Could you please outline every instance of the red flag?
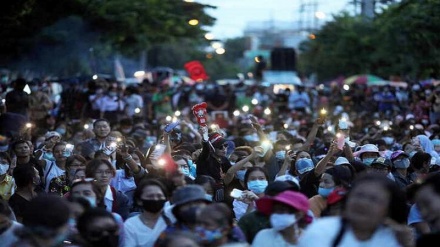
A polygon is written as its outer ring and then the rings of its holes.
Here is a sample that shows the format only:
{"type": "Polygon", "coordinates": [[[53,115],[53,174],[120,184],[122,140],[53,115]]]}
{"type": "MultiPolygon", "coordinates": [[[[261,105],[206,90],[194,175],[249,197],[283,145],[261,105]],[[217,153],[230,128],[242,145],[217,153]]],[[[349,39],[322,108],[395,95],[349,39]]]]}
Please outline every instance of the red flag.
{"type": "Polygon", "coordinates": [[[208,79],[209,78],[202,64],[198,61],[194,60],[195,61],[192,61],[185,63],[184,67],[188,73],[190,78],[196,81],[203,81],[208,79]]]}

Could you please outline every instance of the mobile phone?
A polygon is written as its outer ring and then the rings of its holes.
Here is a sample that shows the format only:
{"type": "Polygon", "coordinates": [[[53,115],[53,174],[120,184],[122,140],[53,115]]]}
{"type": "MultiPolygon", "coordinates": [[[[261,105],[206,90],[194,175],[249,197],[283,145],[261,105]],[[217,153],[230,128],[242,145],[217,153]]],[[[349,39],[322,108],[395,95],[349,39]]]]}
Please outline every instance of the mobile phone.
{"type": "Polygon", "coordinates": [[[243,193],[243,191],[234,188],[230,194],[231,197],[236,199],[240,199],[242,197],[243,193]]]}
{"type": "Polygon", "coordinates": [[[180,124],[180,121],[176,121],[174,122],[173,122],[165,126],[164,131],[168,133],[170,133],[174,128],[180,124]]]}

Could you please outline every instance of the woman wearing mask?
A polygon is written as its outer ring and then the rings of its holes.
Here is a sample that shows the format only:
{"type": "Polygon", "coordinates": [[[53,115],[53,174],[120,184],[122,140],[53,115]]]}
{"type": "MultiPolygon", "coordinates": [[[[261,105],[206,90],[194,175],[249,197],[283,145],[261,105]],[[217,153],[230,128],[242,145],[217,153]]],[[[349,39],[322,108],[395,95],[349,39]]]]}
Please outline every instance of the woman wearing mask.
{"type": "Polygon", "coordinates": [[[352,172],[345,166],[339,165],[326,169],[324,173],[322,174],[318,189],[318,194],[309,199],[310,208],[313,213],[314,217],[318,218],[321,217],[322,212],[327,208],[327,199],[331,192],[337,189],[341,188],[348,189],[350,186],[352,179],[352,172]]]}
{"type": "Polygon", "coordinates": [[[406,189],[407,186],[413,183],[412,179],[409,174],[408,169],[410,165],[410,161],[409,156],[408,154],[401,150],[397,150],[399,151],[395,151],[391,154],[390,159],[392,163],[392,175],[396,183],[402,190],[406,189]]]}
{"type": "Polygon", "coordinates": [[[200,185],[204,188],[206,195],[205,193],[205,197],[207,200],[212,202],[214,197],[215,191],[214,192],[215,186],[215,181],[212,177],[205,175],[199,175],[194,181],[194,183],[200,185]]]}
{"type": "Polygon", "coordinates": [[[110,182],[115,175],[115,170],[111,163],[107,160],[103,159],[93,159],[87,164],[86,171],[86,178],[94,178],[101,192],[104,196],[103,200],[106,208],[110,212],[115,212],[122,216],[125,220],[128,216],[129,210],[131,207],[128,197],[120,191],[117,191],[114,187],[110,186],[110,182]]]}
{"type": "Polygon", "coordinates": [[[124,222],[125,236],[125,246],[140,247],[153,247],[156,240],[164,229],[165,230],[168,224],[170,224],[169,220],[163,213],[163,209],[167,199],[167,193],[164,185],[159,180],[153,179],[145,179],[138,186],[134,194],[134,200],[137,205],[143,209],[141,214],[129,218],[124,222]]]}
{"type": "Polygon", "coordinates": [[[366,144],[362,146],[361,146],[359,150],[353,153],[353,155],[359,159],[360,159],[365,166],[370,166],[374,160],[376,158],[380,156],[379,150],[377,146],[373,144],[366,144]]]}
{"type": "Polygon", "coordinates": [[[264,197],[256,201],[258,210],[263,213],[270,216],[270,220],[271,228],[261,230],[256,235],[252,243],[252,247],[275,246],[296,246],[301,230],[303,223],[307,223],[311,219],[306,215],[309,208],[309,203],[306,196],[301,193],[292,191],[285,191],[273,197],[264,197]]]}
{"type": "Polygon", "coordinates": [[[255,201],[261,197],[264,196],[264,192],[268,184],[268,177],[267,173],[265,169],[260,167],[252,167],[248,168],[244,178],[245,189],[240,197],[233,199],[233,210],[237,221],[245,214],[251,212],[255,210],[255,201]]]}
{"type": "Polygon", "coordinates": [[[45,186],[45,191],[48,193],[53,193],[58,194],[61,196],[65,194],[65,193],[69,191],[66,173],[66,161],[68,156],[70,156],[70,153],[66,153],[66,147],[67,143],[63,142],[57,142],[53,147],[53,154],[56,161],[45,160],[44,165],[43,163],[44,177],[43,182],[45,186]]]}
{"type": "Polygon", "coordinates": [[[337,246],[341,247],[350,246],[413,246],[413,242],[411,230],[406,224],[408,210],[404,193],[399,189],[397,185],[384,174],[364,172],[363,174],[359,174],[354,181],[350,190],[347,195],[344,207],[341,216],[333,216],[323,217],[315,220],[306,228],[298,242],[298,247],[313,246],[319,246],[326,247],[337,246]]]}
{"type": "Polygon", "coordinates": [[[243,235],[239,228],[234,225],[232,212],[226,204],[222,203],[213,203],[208,205],[201,210],[197,217],[197,225],[195,229],[196,236],[198,237],[200,242],[202,246],[211,247],[216,247],[239,242],[245,242],[243,235]]]}
{"type": "Polygon", "coordinates": [[[14,194],[16,186],[15,183],[14,179],[8,173],[11,162],[10,156],[5,152],[0,152],[0,194],[1,198],[7,201],[8,201],[10,197],[14,194]]]}

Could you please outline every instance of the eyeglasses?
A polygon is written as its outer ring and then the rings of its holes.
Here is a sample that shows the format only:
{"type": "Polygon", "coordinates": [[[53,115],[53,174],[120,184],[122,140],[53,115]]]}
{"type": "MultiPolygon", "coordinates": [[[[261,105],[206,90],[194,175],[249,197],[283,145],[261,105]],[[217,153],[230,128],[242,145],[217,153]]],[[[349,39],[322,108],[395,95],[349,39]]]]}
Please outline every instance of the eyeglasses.
{"type": "Polygon", "coordinates": [[[227,145],[226,143],[218,147],[215,148],[217,149],[226,149],[228,147],[228,143],[227,145]]]}
{"type": "Polygon", "coordinates": [[[78,183],[83,182],[90,183],[96,180],[93,178],[84,178],[82,179],[76,179],[72,181],[72,185],[78,183]]]}

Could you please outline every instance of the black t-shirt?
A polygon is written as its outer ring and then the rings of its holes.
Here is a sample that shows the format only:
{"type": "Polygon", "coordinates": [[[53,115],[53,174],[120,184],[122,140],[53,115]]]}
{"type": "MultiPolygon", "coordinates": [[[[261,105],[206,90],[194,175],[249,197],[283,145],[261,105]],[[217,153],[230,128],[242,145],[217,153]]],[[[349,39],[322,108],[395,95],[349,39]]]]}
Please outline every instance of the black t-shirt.
{"type": "Polygon", "coordinates": [[[319,185],[320,177],[315,176],[315,168],[312,169],[301,176],[300,181],[299,179],[300,187],[300,192],[301,192],[309,198],[310,198],[317,194],[319,185]]]}

